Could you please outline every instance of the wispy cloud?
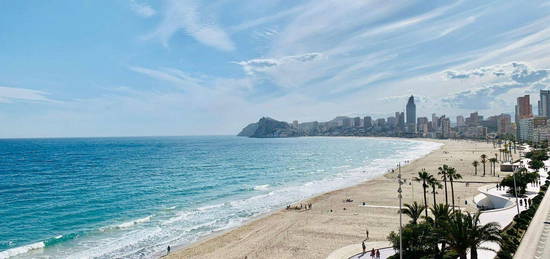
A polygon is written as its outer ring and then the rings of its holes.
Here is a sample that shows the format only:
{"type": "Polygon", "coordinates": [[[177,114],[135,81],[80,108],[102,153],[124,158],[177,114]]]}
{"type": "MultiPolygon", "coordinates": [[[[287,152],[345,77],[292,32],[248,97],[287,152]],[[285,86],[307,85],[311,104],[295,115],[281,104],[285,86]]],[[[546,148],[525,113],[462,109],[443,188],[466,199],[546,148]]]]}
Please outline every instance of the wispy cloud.
{"type": "Polygon", "coordinates": [[[42,91],[30,89],[23,88],[19,88],[0,86],[0,102],[7,103],[19,101],[45,102],[58,102],[47,97],[48,93],[42,91]]]}
{"type": "Polygon", "coordinates": [[[137,2],[137,0],[130,0],[130,6],[133,11],[138,15],[146,18],[149,17],[153,16],[156,14],[156,10],[152,8],[149,4],[137,2]]]}
{"type": "Polygon", "coordinates": [[[210,17],[203,16],[206,11],[200,10],[200,6],[198,2],[193,0],[185,0],[181,1],[175,0],[167,0],[166,5],[162,14],[163,17],[161,22],[153,33],[147,36],[149,38],[158,38],[166,47],[169,40],[178,32],[182,30],[189,36],[201,43],[224,51],[231,51],[235,49],[234,44],[227,33],[210,17]]]}
{"type": "Polygon", "coordinates": [[[250,75],[260,72],[267,72],[280,66],[311,62],[319,59],[324,56],[320,53],[306,53],[300,55],[286,56],[278,58],[272,58],[254,59],[243,61],[233,63],[241,65],[246,73],[250,75]]]}
{"type": "Polygon", "coordinates": [[[180,70],[172,68],[153,69],[141,67],[130,67],[130,70],[143,74],[147,76],[158,80],[167,81],[172,83],[180,87],[187,87],[189,86],[194,87],[198,87],[202,82],[201,80],[193,77],[180,70]]]}

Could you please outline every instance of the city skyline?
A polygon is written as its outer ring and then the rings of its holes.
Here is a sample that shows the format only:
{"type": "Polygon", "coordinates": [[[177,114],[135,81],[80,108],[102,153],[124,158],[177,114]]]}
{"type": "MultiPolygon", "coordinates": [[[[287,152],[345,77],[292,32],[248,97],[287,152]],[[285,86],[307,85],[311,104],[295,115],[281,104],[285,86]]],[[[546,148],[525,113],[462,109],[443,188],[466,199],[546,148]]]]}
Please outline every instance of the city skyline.
{"type": "Polygon", "coordinates": [[[514,113],[515,98],[526,94],[538,95],[540,89],[550,89],[550,15],[550,4],[544,1],[515,2],[473,1],[427,3],[423,1],[294,1],[290,4],[279,1],[181,1],[169,0],[159,1],[121,0],[79,3],[63,1],[53,3],[10,1],[3,3],[0,19],[2,50],[0,56],[0,138],[25,137],[65,137],[235,134],[246,124],[264,115],[287,121],[329,120],[339,115],[387,117],[404,110],[402,105],[412,93],[415,97],[416,113],[430,117],[434,110],[451,118],[477,111],[484,114],[514,113]]]}

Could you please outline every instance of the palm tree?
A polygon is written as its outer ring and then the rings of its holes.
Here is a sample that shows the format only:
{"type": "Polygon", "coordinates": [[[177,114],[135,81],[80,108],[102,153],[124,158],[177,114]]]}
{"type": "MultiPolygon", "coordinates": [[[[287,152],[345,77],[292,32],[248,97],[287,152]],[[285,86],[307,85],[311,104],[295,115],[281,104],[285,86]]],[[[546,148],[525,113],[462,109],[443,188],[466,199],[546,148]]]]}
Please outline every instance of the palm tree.
{"type": "Polygon", "coordinates": [[[443,226],[447,224],[452,214],[452,211],[448,205],[439,203],[441,204],[436,204],[429,210],[433,213],[433,218],[426,218],[426,222],[434,226],[434,236],[438,241],[436,242],[441,242],[441,250],[436,245],[434,249],[438,255],[434,258],[443,258],[443,254],[445,253],[446,248],[445,233],[443,226]]]}
{"type": "Polygon", "coordinates": [[[448,169],[449,169],[448,165],[444,164],[443,166],[438,168],[439,171],[438,174],[441,175],[443,181],[444,181],[445,199],[445,204],[449,205],[448,204],[448,200],[447,187],[447,181],[448,169]]]}
{"type": "Polygon", "coordinates": [[[476,160],[475,159],[472,163],[472,164],[474,167],[475,171],[475,175],[477,175],[477,168],[479,164],[480,163],[476,160]]]}
{"type": "Polygon", "coordinates": [[[457,172],[455,168],[449,168],[448,172],[448,176],[450,181],[451,186],[452,202],[452,207],[454,211],[455,206],[454,189],[453,183],[455,179],[462,179],[462,176],[458,173],[457,172]]]}
{"type": "Polygon", "coordinates": [[[437,179],[431,175],[428,181],[428,185],[432,187],[433,195],[434,205],[438,203],[436,201],[436,197],[437,191],[436,193],[436,188],[441,189],[443,187],[437,179]]]}
{"type": "Polygon", "coordinates": [[[487,175],[486,174],[486,165],[487,159],[486,161],[487,156],[484,154],[483,154],[479,157],[481,158],[481,162],[483,165],[483,176],[487,175]]]}
{"type": "MultiPolygon", "coordinates": [[[[426,189],[429,187],[427,183],[429,180],[431,175],[424,169],[422,169],[419,173],[418,171],[418,176],[413,179],[418,182],[422,182],[423,191],[424,199],[424,207],[427,208],[427,204],[426,189]]],[[[428,217],[428,212],[429,211],[425,210],[426,217],[428,217]]]]}
{"type": "Polygon", "coordinates": [[[460,259],[467,259],[467,250],[470,249],[470,259],[477,259],[477,249],[485,249],[490,250],[490,248],[480,247],[481,243],[487,241],[500,241],[500,229],[499,224],[495,222],[491,222],[484,225],[480,225],[479,218],[480,213],[478,212],[472,215],[468,212],[464,213],[460,211],[455,211],[450,218],[449,222],[445,226],[446,240],[452,249],[458,254],[460,259]]]}
{"type": "Polygon", "coordinates": [[[490,158],[489,161],[491,163],[492,167],[493,176],[496,176],[496,163],[499,161],[495,158],[490,158]]]}
{"type": "Polygon", "coordinates": [[[417,222],[425,208],[426,207],[422,206],[415,201],[411,204],[405,204],[403,205],[407,208],[402,208],[401,211],[404,214],[410,217],[411,219],[411,223],[413,224],[417,224],[417,222]]]}

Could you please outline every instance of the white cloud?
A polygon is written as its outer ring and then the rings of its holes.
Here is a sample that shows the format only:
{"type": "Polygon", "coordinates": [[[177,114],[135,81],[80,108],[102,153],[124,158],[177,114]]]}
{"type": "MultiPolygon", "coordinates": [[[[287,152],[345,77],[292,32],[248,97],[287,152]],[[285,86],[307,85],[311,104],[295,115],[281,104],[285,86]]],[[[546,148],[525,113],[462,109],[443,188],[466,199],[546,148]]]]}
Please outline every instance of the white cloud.
{"type": "Polygon", "coordinates": [[[130,6],[133,11],[138,15],[144,17],[150,17],[155,15],[156,13],[155,9],[154,9],[149,5],[144,3],[140,3],[135,0],[130,0],[130,6]]]}
{"type": "Polygon", "coordinates": [[[148,38],[158,38],[166,47],[169,41],[178,31],[183,30],[189,36],[201,43],[205,45],[225,51],[233,51],[235,47],[228,34],[209,17],[202,16],[203,13],[207,13],[207,10],[201,10],[197,1],[189,0],[180,1],[176,0],[167,0],[162,21],[153,33],[148,36],[148,38]]]}
{"type": "Polygon", "coordinates": [[[30,89],[0,86],[0,102],[7,103],[17,101],[27,101],[50,102],[58,102],[53,100],[46,97],[47,93],[42,91],[30,89]]]}
{"type": "Polygon", "coordinates": [[[523,62],[509,62],[511,63],[500,64],[463,71],[456,71],[450,70],[445,72],[448,79],[468,79],[473,77],[495,79],[502,79],[514,81],[520,83],[528,84],[537,82],[549,77],[550,75],[550,69],[535,69],[530,64],[523,62]]]}
{"type": "Polygon", "coordinates": [[[246,73],[250,75],[260,72],[267,72],[276,68],[280,66],[312,62],[318,60],[323,57],[323,53],[306,53],[300,55],[286,56],[278,58],[273,58],[253,59],[245,61],[235,62],[237,64],[241,65],[246,73]]]}
{"type": "MultiPolygon", "coordinates": [[[[523,91],[530,91],[534,89],[538,90],[550,86],[550,69],[537,69],[525,62],[511,62],[508,63],[492,65],[464,71],[445,71],[446,78],[453,80],[459,79],[467,82],[471,81],[476,87],[456,92],[447,97],[443,98],[443,101],[449,104],[453,107],[464,109],[491,109],[495,100],[501,100],[503,96],[509,95],[512,91],[520,89],[523,91]]],[[[509,106],[513,107],[514,103],[508,103],[509,106]]]]}

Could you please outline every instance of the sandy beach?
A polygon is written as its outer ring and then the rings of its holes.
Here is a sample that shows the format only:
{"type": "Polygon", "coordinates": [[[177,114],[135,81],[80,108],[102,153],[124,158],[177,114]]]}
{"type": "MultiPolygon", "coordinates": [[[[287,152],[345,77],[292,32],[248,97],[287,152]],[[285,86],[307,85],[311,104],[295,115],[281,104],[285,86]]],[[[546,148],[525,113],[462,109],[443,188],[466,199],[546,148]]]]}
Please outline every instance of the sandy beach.
{"type": "MultiPolygon", "coordinates": [[[[368,228],[370,241],[385,241],[388,234],[393,230],[398,230],[399,216],[394,206],[398,206],[396,173],[389,173],[379,177],[348,188],[338,190],[323,194],[301,202],[302,204],[312,203],[312,210],[290,210],[282,209],[271,214],[252,221],[247,224],[232,230],[214,235],[189,246],[174,251],[165,258],[324,258],[334,250],[355,243],[359,243],[366,238],[365,232],[368,228]],[[387,207],[376,207],[362,206],[363,202],[371,206],[389,206],[387,207]],[[344,202],[351,198],[354,202],[344,202]]],[[[422,188],[420,183],[411,181],[423,167],[431,174],[437,175],[437,168],[443,164],[454,167],[465,178],[455,184],[456,205],[473,211],[472,198],[478,193],[477,188],[500,179],[490,175],[490,162],[486,163],[486,176],[483,177],[483,164],[478,165],[478,175],[474,176],[473,160],[480,160],[480,155],[485,154],[489,157],[494,157],[499,150],[484,142],[445,140],[426,140],[445,144],[438,149],[423,157],[402,166],[402,174],[406,182],[403,187],[403,203],[409,203],[415,200],[423,204],[422,188]],[[468,181],[473,183],[463,183],[468,181]]],[[[445,193],[442,188],[437,195],[437,202],[445,202],[445,193]]],[[[434,202],[430,190],[428,198],[429,206],[434,202]]],[[[450,202],[450,184],[449,187],[449,204],[450,202]]],[[[404,222],[409,220],[404,215],[404,222]]],[[[515,159],[518,154],[513,154],[515,159]]]]}

